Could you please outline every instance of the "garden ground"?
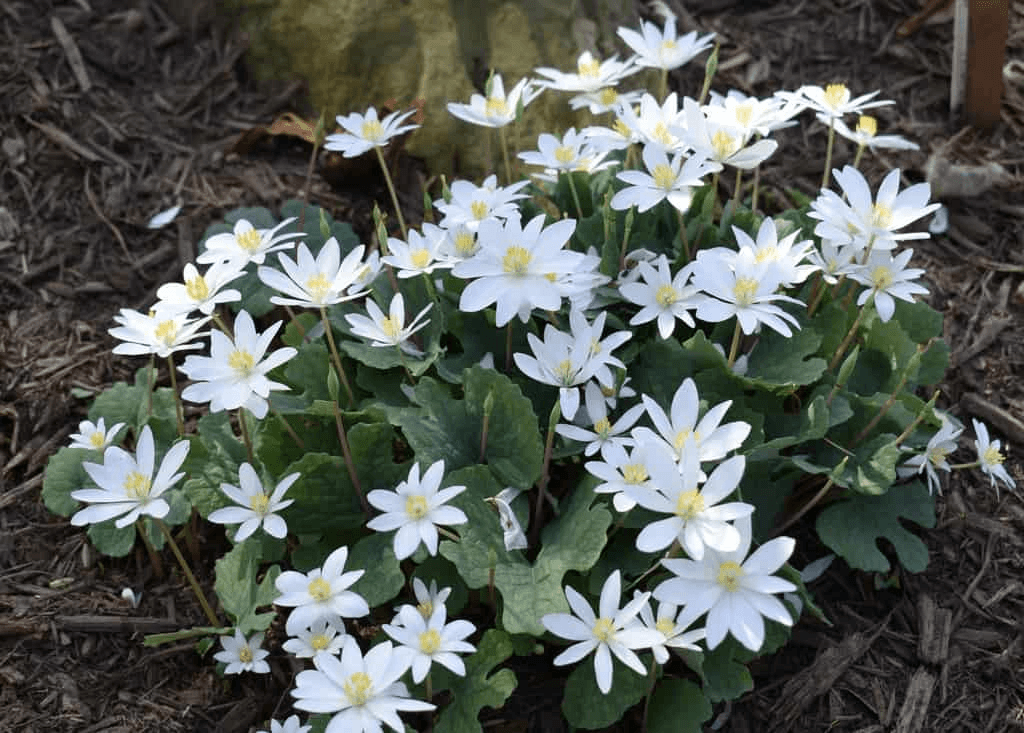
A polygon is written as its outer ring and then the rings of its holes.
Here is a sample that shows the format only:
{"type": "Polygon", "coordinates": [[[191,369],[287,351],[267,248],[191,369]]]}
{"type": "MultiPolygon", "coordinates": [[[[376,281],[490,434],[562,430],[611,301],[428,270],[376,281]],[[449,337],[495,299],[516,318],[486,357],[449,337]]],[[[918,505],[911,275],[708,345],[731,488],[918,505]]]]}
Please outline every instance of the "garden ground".
{"type": "MultiPolygon", "coordinates": [[[[0,730],[101,732],[248,731],[271,716],[286,716],[293,671],[283,662],[269,675],[222,679],[184,643],[156,650],[142,647],[142,635],[201,623],[201,613],[179,578],[156,579],[143,554],[115,561],[95,556],[81,531],[47,511],[40,499],[44,465],[84,416],[90,395],[129,375],[140,364],[111,356],[110,318],[120,307],[147,308],[161,283],[178,276],[206,226],[239,204],[277,207],[304,187],[309,147],[296,139],[240,137],[291,109],[305,112],[301,83],[256,84],[245,74],[243,39],[215,25],[181,29],[155,1],[128,4],[111,0],[0,0],[0,611],[0,730]],[[145,229],[148,218],[180,200],[186,203],[181,215],[165,229],[145,229]],[[125,586],[143,591],[137,610],[120,597],[125,586]]],[[[922,180],[929,154],[959,164],[1001,163],[1007,175],[981,196],[947,199],[951,220],[949,231],[915,247],[915,263],[928,269],[929,302],[944,313],[953,366],[941,386],[940,404],[966,423],[981,417],[1011,446],[1008,464],[1019,483],[1024,409],[1024,284],[1024,4],[1013,1],[1003,123],[986,136],[948,123],[950,23],[926,24],[904,39],[896,28],[919,9],[914,0],[839,0],[778,4],[709,0],[688,14],[676,3],[681,29],[716,30],[724,44],[716,90],[732,86],[761,95],[807,83],[845,82],[856,94],[877,89],[897,103],[880,111],[883,131],[901,133],[922,144],[921,152],[877,157],[866,164],[874,179],[890,167],[902,167],[906,183],[922,180]]],[[[728,709],[716,708],[723,731],[996,731],[1024,729],[1024,502],[1008,490],[997,496],[983,475],[956,473],[938,503],[937,528],[920,531],[930,550],[927,572],[874,577],[834,567],[812,588],[832,625],[802,621],[786,649],[755,664],[756,690],[728,709]]],[[[556,675],[544,659],[515,664],[521,687],[503,710],[488,712],[488,731],[562,731],[556,675]]],[[[387,194],[372,171],[320,168],[308,196],[370,240],[370,209],[387,194]]],[[[765,170],[766,206],[786,205],[789,188],[813,195],[818,185],[825,135],[807,124],[782,136],[782,165],[765,170]]],[[[415,220],[424,175],[415,161],[395,155],[408,212],[415,220]]],[[[212,527],[203,538],[210,559],[223,548],[223,533],[212,527]]],[[[672,77],[677,90],[698,88],[699,68],[672,77]]],[[[825,554],[806,533],[797,565],[825,554]]],[[[209,588],[212,561],[199,573],[209,588]]],[[[841,146],[836,161],[848,160],[852,151],[841,146]]]]}

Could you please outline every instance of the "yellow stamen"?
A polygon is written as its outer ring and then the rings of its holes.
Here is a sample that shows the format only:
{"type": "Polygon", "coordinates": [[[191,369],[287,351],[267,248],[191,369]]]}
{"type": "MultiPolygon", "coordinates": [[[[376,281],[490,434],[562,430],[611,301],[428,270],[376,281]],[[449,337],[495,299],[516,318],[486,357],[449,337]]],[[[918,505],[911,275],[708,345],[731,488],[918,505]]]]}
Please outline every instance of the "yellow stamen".
{"type": "Polygon", "coordinates": [[[186,295],[194,301],[204,301],[209,295],[209,288],[203,276],[198,275],[194,278],[185,281],[186,295]]]}
{"type": "Polygon", "coordinates": [[[838,109],[841,105],[845,104],[849,99],[849,91],[845,85],[841,84],[828,84],[825,90],[824,100],[827,106],[834,110],[838,109]]]}
{"type": "Polygon", "coordinates": [[[247,252],[251,253],[257,250],[260,246],[262,242],[262,238],[257,230],[250,228],[235,235],[236,242],[240,248],[247,252]]]}
{"type": "Polygon", "coordinates": [[[329,647],[331,640],[326,634],[316,634],[310,638],[310,646],[316,651],[321,651],[325,650],[329,647]]]}
{"type": "Polygon", "coordinates": [[[1005,456],[996,448],[990,445],[984,452],[982,458],[984,464],[991,466],[1002,464],[1005,460],[1005,456]]]}
{"type": "Polygon", "coordinates": [[[772,245],[769,245],[758,250],[755,256],[755,261],[760,264],[767,262],[774,261],[778,258],[778,248],[772,245]]]}
{"type": "Polygon", "coordinates": [[[609,435],[611,428],[611,424],[607,417],[602,417],[594,425],[594,430],[599,436],[606,437],[609,435]]]}
{"type": "Polygon", "coordinates": [[[105,444],[105,437],[103,432],[97,431],[90,435],[89,442],[97,451],[103,448],[105,444]]]}
{"type": "Polygon", "coordinates": [[[671,145],[672,141],[672,137],[668,130],[666,125],[662,122],[658,122],[653,130],[652,137],[658,142],[664,145],[671,145]]]}
{"type": "Polygon", "coordinates": [[[177,326],[173,320],[166,320],[158,323],[155,329],[155,336],[168,346],[172,346],[178,335],[178,330],[177,326]]]}
{"type": "Polygon", "coordinates": [[[597,619],[593,627],[593,634],[600,642],[607,642],[611,640],[615,632],[614,626],[612,620],[607,618],[602,617],[597,619]]]}
{"type": "Polygon", "coordinates": [[[343,690],[351,706],[361,706],[365,705],[372,695],[372,680],[365,672],[356,672],[347,679],[343,684],[343,690]]]}
{"type": "Polygon", "coordinates": [[[247,645],[241,647],[238,654],[240,662],[245,663],[251,663],[254,657],[251,648],[247,645]]]}
{"type": "Polygon", "coordinates": [[[508,106],[505,99],[497,97],[491,97],[486,100],[485,107],[485,114],[489,117],[505,117],[508,113],[508,106]]]}
{"type": "Polygon", "coordinates": [[[575,150],[568,146],[558,146],[554,152],[554,156],[559,164],[566,165],[573,161],[576,156],[575,150]]]}
{"type": "Polygon", "coordinates": [[[317,602],[322,603],[328,600],[332,594],[330,583],[321,577],[318,577],[310,582],[307,589],[310,596],[317,602]]]}
{"type": "Polygon", "coordinates": [[[736,141],[733,137],[723,130],[719,130],[714,133],[711,141],[712,147],[718,159],[722,160],[726,159],[736,152],[738,148],[736,141]]]}
{"type": "Polygon", "coordinates": [[[246,375],[250,374],[254,367],[255,363],[254,357],[248,351],[236,349],[228,356],[228,365],[234,370],[242,375],[246,375]]]}
{"type": "Polygon", "coordinates": [[[412,495],[406,498],[405,510],[408,516],[414,520],[418,520],[425,516],[428,512],[428,505],[426,500],[423,496],[417,495],[412,495]]]}
{"type": "Polygon", "coordinates": [[[663,40],[660,45],[660,50],[662,54],[666,54],[670,53],[676,49],[677,43],[673,40],[663,40]]]}
{"type": "Polygon", "coordinates": [[[682,492],[677,499],[675,514],[686,521],[692,519],[705,510],[705,503],[703,498],[696,489],[686,492],[682,492]]]}
{"type": "Polygon", "coordinates": [[[473,201],[470,206],[470,210],[475,220],[480,220],[486,217],[489,212],[489,207],[487,203],[483,201],[473,201]]]}
{"type": "Polygon", "coordinates": [[[433,603],[428,600],[418,604],[416,608],[424,619],[429,619],[433,612],[433,603]]]}
{"type": "Polygon", "coordinates": [[[459,255],[466,257],[470,256],[476,251],[476,242],[472,233],[468,231],[464,230],[458,233],[455,238],[455,248],[459,255]]]}
{"type": "Polygon", "coordinates": [[[874,117],[866,115],[861,115],[858,120],[856,131],[872,138],[877,132],[877,121],[874,117]]]}
{"type": "Polygon", "coordinates": [[[745,277],[741,277],[736,280],[733,291],[736,304],[742,306],[749,306],[753,303],[757,293],[758,283],[756,279],[745,277]]]}
{"type": "Polygon", "coordinates": [[[507,249],[502,261],[503,272],[510,274],[521,276],[527,274],[531,258],[530,252],[526,249],[517,245],[511,245],[507,249]]]}
{"type": "Polygon", "coordinates": [[[871,280],[876,290],[884,290],[893,284],[894,278],[890,269],[884,266],[880,265],[871,272],[871,280]]]}
{"type": "Polygon", "coordinates": [[[662,617],[657,619],[655,626],[657,630],[667,637],[670,637],[675,629],[676,624],[672,618],[666,617],[662,617]]]}
{"type": "Polygon", "coordinates": [[[372,142],[377,142],[383,137],[384,131],[381,123],[377,120],[367,120],[362,124],[361,131],[361,135],[363,139],[372,142]]]}
{"type": "Polygon", "coordinates": [[[151,487],[151,482],[150,478],[137,471],[131,471],[126,476],[123,483],[123,487],[126,495],[131,499],[140,500],[148,497],[151,487]]]}
{"type": "Polygon", "coordinates": [[[649,475],[644,465],[639,463],[627,464],[622,467],[622,471],[625,482],[631,485],[638,485],[643,483],[648,480],[649,475]]]}
{"type": "Polygon", "coordinates": [[[597,94],[600,103],[605,106],[612,106],[617,100],[619,95],[615,89],[611,87],[604,87],[597,94]]]}
{"type": "Polygon", "coordinates": [[[743,575],[743,568],[737,563],[732,561],[728,561],[721,564],[717,576],[717,581],[727,592],[736,592],[740,587],[740,581],[743,575]]]}
{"type": "Polygon", "coordinates": [[[570,359],[565,359],[558,364],[554,369],[554,373],[565,386],[570,386],[575,375],[576,374],[570,359]]]}
{"type": "Polygon", "coordinates": [[[327,295],[330,289],[330,283],[323,273],[318,273],[306,280],[305,287],[314,302],[322,302],[327,295]]]}
{"type": "Polygon", "coordinates": [[[425,654],[430,655],[436,653],[439,649],[441,645],[441,638],[439,633],[433,629],[429,629],[419,635],[419,643],[421,651],[425,654]]]}
{"type": "Polygon", "coordinates": [[[410,259],[414,267],[421,269],[425,267],[429,263],[431,256],[429,251],[421,248],[411,252],[410,259]]]}
{"type": "Polygon", "coordinates": [[[748,127],[752,118],[754,105],[750,100],[737,105],[735,112],[735,116],[738,123],[744,127],[748,127]]]}
{"type": "Polygon", "coordinates": [[[388,338],[392,340],[396,340],[400,334],[401,328],[401,323],[397,322],[393,319],[389,317],[385,317],[380,325],[381,329],[388,338]]]}
{"type": "Polygon", "coordinates": [[[612,129],[624,138],[631,138],[632,132],[626,123],[621,118],[614,121],[612,129]]]}
{"type": "Polygon", "coordinates": [[[872,218],[871,216],[872,225],[881,228],[886,228],[890,225],[892,218],[892,211],[889,207],[875,203],[872,208],[872,218]]]}
{"type": "Polygon", "coordinates": [[[581,76],[590,77],[594,77],[598,76],[600,69],[600,64],[598,60],[591,57],[578,59],[578,74],[581,76]]]}
{"type": "Polygon", "coordinates": [[[666,308],[671,307],[678,299],[679,293],[672,285],[666,284],[659,287],[655,295],[655,300],[661,307],[666,308]]]}
{"type": "Polygon", "coordinates": [[[668,191],[673,188],[676,180],[676,176],[671,167],[665,164],[657,164],[652,173],[655,185],[659,188],[668,191]]]}
{"type": "Polygon", "coordinates": [[[267,513],[269,506],[270,498],[267,494],[260,492],[251,497],[249,503],[251,509],[258,514],[263,515],[267,513]]]}
{"type": "Polygon", "coordinates": [[[696,435],[689,429],[685,428],[676,433],[673,442],[674,449],[677,453],[681,451],[688,439],[696,435]]]}

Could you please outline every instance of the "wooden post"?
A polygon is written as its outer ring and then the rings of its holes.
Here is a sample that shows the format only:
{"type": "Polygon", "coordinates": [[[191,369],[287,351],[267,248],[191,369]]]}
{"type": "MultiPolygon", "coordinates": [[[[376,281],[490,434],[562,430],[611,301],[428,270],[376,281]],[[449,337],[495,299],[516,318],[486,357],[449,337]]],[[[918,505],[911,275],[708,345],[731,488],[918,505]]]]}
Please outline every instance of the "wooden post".
{"type": "Polygon", "coordinates": [[[951,89],[951,104],[954,115],[961,100],[965,108],[967,123],[981,129],[989,129],[999,123],[1003,86],[1002,71],[1008,34],[1009,0],[957,0],[954,45],[954,77],[951,89]],[[956,82],[964,54],[966,57],[966,84],[956,82]],[[967,10],[969,5],[969,17],[965,20],[963,16],[967,10]]]}

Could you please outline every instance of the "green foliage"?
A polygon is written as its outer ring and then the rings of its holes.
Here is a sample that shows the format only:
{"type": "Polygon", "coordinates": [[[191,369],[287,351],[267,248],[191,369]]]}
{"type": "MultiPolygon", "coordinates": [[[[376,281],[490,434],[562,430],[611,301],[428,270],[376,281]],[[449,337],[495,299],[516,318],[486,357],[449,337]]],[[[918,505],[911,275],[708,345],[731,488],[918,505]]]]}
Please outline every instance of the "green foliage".
{"type": "Polygon", "coordinates": [[[279,566],[273,565],[264,572],[260,571],[261,554],[259,541],[255,536],[237,545],[215,564],[216,579],[214,589],[224,609],[232,618],[236,627],[246,634],[267,629],[276,615],[274,611],[258,612],[260,608],[270,606],[277,594],[274,584],[280,572],[279,566]]]}
{"type": "MultiPolygon", "coordinates": [[[[644,698],[650,683],[647,677],[640,675],[613,658],[613,674],[611,690],[606,694],[602,693],[597,684],[592,657],[587,657],[576,666],[566,681],[562,709],[567,721],[576,728],[590,730],[608,727],[620,719],[627,710],[644,698]]],[[[642,655],[640,659],[649,661],[649,655],[642,655]]]]}
{"type": "Polygon", "coordinates": [[[406,580],[392,549],[392,533],[374,533],[364,537],[352,546],[346,565],[355,569],[364,568],[368,570],[356,581],[351,590],[363,596],[371,608],[392,600],[401,590],[406,580]]]}
{"type": "Polygon", "coordinates": [[[102,457],[98,452],[77,448],[63,447],[49,460],[45,471],[42,492],[42,497],[46,506],[50,511],[65,517],[70,516],[80,505],[76,500],[70,497],[71,492],[93,484],[82,466],[83,461],[101,461],[102,457]]]}
{"type": "Polygon", "coordinates": [[[713,713],[712,706],[699,687],[689,680],[675,679],[663,679],[658,684],[651,698],[648,713],[649,733],[702,733],[704,723],[711,719],[713,713]]]}
{"type": "Polygon", "coordinates": [[[479,733],[483,730],[478,720],[479,713],[486,706],[497,710],[506,701],[516,686],[516,676],[511,670],[505,669],[494,672],[494,668],[513,654],[513,645],[507,633],[494,629],[486,631],[477,645],[476,652],[465,660],[466,676],[458,677],[440,668],[438,689],[449,688],[454,698],[443,710],[434,728],[435,733],[479,733]]]}

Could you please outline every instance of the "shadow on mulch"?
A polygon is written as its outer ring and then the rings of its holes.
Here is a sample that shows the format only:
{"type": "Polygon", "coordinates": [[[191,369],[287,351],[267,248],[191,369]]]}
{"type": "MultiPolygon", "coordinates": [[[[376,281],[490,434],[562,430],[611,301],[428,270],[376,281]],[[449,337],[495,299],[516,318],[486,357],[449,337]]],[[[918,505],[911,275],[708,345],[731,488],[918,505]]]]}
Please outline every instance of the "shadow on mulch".
{"type": "MultiPolygon", "coordinates": [[[[191,260],[204,227],[238,204],[276,207],[304,187],[308,146],[276,138],[240,155],[232,151],[239,134],[303,104],[301,84],[255,85],[246,78],[239,38],[214,27],[185,31],[154,1],[126,10],[115,0],[5,0],[0,3],[0,139],[0,667],[0,731],[246,731],[288,711],[292,670],[281,662],[270,676],[223,679],[185,643],[155,650],[142,647],[143,634],[203,623],[180,579],[156,580],[141,556],[112,561],[94,556],[81,532],[45,510],[39,498],[44,464],[84,415],[88,395],[128,375],[137,365],[111,357],[110,318],[120,307],[147,308],[158,286],[191,260]],[[149,231],[147,219],[181,200],[186,206],[171,227],[149,231]],[[143,591],[137,610],[120,597],[125,586],[143,591]]],[[[1024,601],[1023,506],[1016,494],[995,495],[982,476],[957,474],[939,503],[937,529],[923,533],[932,560],[926,573],[875,578],[833,568],[812,588],[833,625],[802,621],[787,649],[755,665],[757,688],[735,706],[716,709],[720,731],[1000,731],[1024,728],[1024,655],[1020,620],[1024,601]]],[[[1014,446],[1023,445],[1021,369],[1024,351],[1021,239],[1024,89],[1009,85],[1001,128],[987,136],[958,131],[947,123],[950,25],[926,24],[907,40],[895,38],[894,28],[919,8],[909,0],[750,4],[719,1],[688,14],[674,1],[681,30],[715,30],[724,44],[717,86],[763,95],[805,83],[846,82],[856,94],[877,89],[898,103],[878,111],[884,131],[904,134],[922,144],[922,152],[874,158],[865,165],[872,177],[898,165],[909,182],[922,180],[927,155],[938,150],[961,163],[999,162],[1010,176],[1002,186],[977,199],[949,201],[951,229],[916,247],[915,260],[928,269],[931,305],[944,312],[955,367],[942,385],[941,404],[967,423],[973,415],[987,420],[1014,446]]],[[[501,731],[560,730],[558,680],[523,666],[519,676],[530,681],[505,709],[488,715],[488,727],[501,731]]],[[[825,135],[805,125],[782,136],[781,145],[808,151],[801,160],[765,170],[766,205],[786,206],[792,189],[811,194],[817,189],[825,135]]],[[[372,201],[387,201],[381,180],[364,176],[337,190],[316,176],[308,195],[369,240],[372,201]]],[[[421,207],[422,175],[413,161],[400,160],[407,212],[421,207]]],[[[1009,58],[1024,55],[1024,9],[1013,3],[1009,58]]],[[[673,79],[677,89],[693,93],[701,70],[687,69],[673,79]]],[[[801,562],[825,554],[808,539],[801,562]]],[[[853,152],[841,145],[835,160],[847,161],[853,152]]],[[[223,540],[211,529],[207,549],[223,540]]],[[[199,568],[208,586],[213,568],[199,568]]]]}

